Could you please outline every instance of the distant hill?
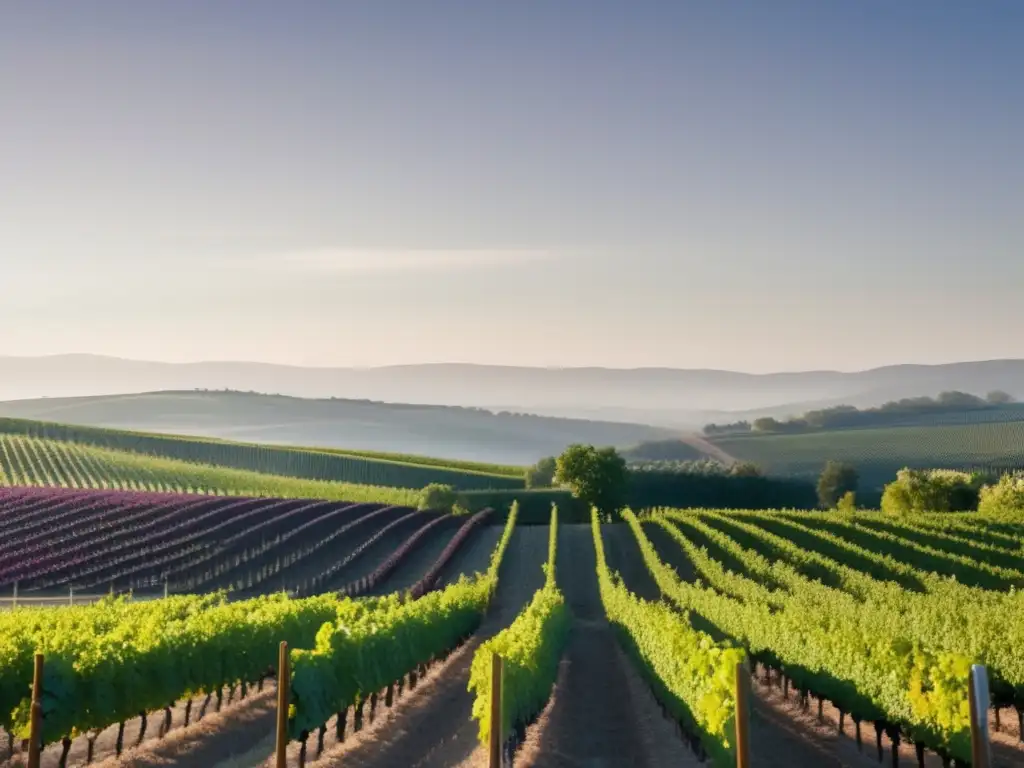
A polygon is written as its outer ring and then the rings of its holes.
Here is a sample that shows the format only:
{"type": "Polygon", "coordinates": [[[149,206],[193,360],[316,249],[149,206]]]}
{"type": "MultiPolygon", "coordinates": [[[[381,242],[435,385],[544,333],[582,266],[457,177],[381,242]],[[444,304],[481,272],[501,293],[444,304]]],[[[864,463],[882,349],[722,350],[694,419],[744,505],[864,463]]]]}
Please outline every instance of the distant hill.
{"type": "Polygon", "coordinates": [[[443,406],[404,405],[352,400],[311,399],[230,392],[189,392],[181,391],[109,396],[41,399],[0,403],[0,417],[17,418],[160,433],[197,435],[249,442],[321,447],[438,457],[451,460],[466,459],[489,464],[525,466],[544,456],[555,455],[574,442],[625,447],[647,440],[665,439],[674,433],[650,426],[494,413],[478,409],[443,406]]]}
{"type": "Polygon", "coordinates": [[[896,365],[858,372],[817,371],[752,374],[716,370],[571,368],[557,369],[454,364],[394,366],[368,369],[295,367],[244,362],[158,363],[85,355],[43,357],[0,357],[0,400],[46,397],[68,397],[205,388],[263,392],[310,398],[333,397],[404,403],[430,403],[526,412],[552,416],[650,424],[698,429],[707,423],[761,415],[784,416],[839,403],[867,407],[895,399],[955,390],[982,394],[995,388],[1024,399],[1024,360],[1003,360],[932,365],[896,365]]]}

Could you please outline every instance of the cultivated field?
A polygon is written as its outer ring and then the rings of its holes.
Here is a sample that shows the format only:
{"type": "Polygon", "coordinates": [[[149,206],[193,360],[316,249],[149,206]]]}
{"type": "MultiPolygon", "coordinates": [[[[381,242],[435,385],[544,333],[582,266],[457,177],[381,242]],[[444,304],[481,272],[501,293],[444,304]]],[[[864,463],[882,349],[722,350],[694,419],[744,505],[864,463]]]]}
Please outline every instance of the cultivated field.
{"type": "Polygon", "coordinates": [[[0,418],[0,436],[21,437],[107,449],[121,454],[125,452],[201,465],[215,466],[274,476],[343,483],[416,489],[431,483],[449,484],[460,490],[513,489],[524,487],[523,468],[407,455],[327,449],[282,447],[204,438],[154,434],[6,418],[0,418]]]}
{"type": "Polygon", "coordinates": [[[735,765],[735,665],[747,659],[753,674],[752,748],[757,766],[869,765],[881,758],[929,766],[968,756],[967,672],[972,662],[986,665],[991,681],[995,766],[1024,765],[1017,713],[1024,703],[1024,636],[1020,588],[1024,583],[1024,524],[957,514],[895,519],[873,515],[655,510],[614,525],[524,526],[494,511],[458,517],[379,503],[26,488],[0,490],[0,591],[21,601],[117,594],[90,605],[20,608],[0,612],[0,713],[13,765],[24,759],[34,652],[45,654],[43,765],[222,766],[272,765],[278,643],[289,642],[291,671],[288,766],[486,765],[491,653],[506,659],[503,731],[519,765],[735,765]]]}
{"type": "Polygon", "coordinates": [[[753,462],[770,474],[816,477],[828,459],[852,463],[858,468],[864,487],[875,487],[891,481],[898,470],[905,467],[925,469],[936,468],[1000,470],[1024,467],[1024,420],[966,423],[833,430],[784,435],[733,435],[707,438],[716,446],[737,460],[753,462]]]}

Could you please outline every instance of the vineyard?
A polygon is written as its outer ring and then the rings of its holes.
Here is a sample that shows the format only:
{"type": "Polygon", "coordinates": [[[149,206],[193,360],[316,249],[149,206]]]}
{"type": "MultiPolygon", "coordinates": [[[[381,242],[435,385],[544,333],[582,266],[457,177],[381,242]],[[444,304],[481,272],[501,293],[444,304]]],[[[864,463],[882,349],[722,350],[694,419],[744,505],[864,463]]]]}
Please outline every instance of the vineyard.
{"type": "Polygon", "coordinates": [[[525,526],[488,510],[460,517],[379,502],[14,487],[0,490],[0,591],[7,590],[0,623],[0,724],[13,765],[24,761],[32,722],[33,655],[43,653],[42,765],[53,768],[99,761],[145,766],[404,765],[486,765],[492,734],[518,765],[581,764],[602,757],[614,765],[737,765],[738,675],[750,679],[749,744],[757,766],[970,764],[968,672],[973,663],[987,667],[994,766],[1024,765],[1019,714],[1024,710],[1024,622],[1020,621],[1024,580],[1024,523],[953,513],[894,518],[874,514],[649,510],[617,524],[560,525],[554,508],[549,526],[525,526]],[[282,743],[275,740],[279,694],[285,698],[282,743]],[[279,688],[281,642],[287,643],[285,687],[279,688]],[[502,669],[500,696],[494,694],[494,665],[502,669]]]}
{"type": "Polygon", "coordinates": [[[432,483],[448,484],[463,490],[516,489],[524,487],[523,468],[433,459],[425,457],[369,452],[281,447],[210,439],[153,434],[5,418],[0,418],[0,435],[27,437],[49,442],[69,443],[202,465],[212,465],[254,473],[309,480],[416,489],[432,483]]]}
{"type": "Polygon", "coordinates": [[[835,430],[785,435],[733,435],[710,438],[711,442],[739,461],[753,462],[771,474],[813,477],[819,474],[826,459],[849,462],[858,467],[864,487],[875,487],[891,480],[902,467],[1000,470],[1024,468],[1024,420],[1009,421],[835,430]]]}

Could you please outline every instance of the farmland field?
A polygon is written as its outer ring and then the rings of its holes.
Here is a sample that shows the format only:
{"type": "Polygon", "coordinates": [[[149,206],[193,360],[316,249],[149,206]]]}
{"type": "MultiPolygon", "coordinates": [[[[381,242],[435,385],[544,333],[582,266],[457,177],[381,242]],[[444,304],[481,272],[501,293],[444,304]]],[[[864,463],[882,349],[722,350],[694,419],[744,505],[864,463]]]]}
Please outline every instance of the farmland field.
{"type": "Polygon", "coordinates": [[[485,765],[489,654],[508,657],[509,702],[502,728],[518,745],[517,765],[579,765],[610,758],[612,765],[735,765],[735,665],[747,658],[753,670],[751,736],[758,766],[866,765],[897,750],[903,762],[939,766],[943,755],[964,758],[968,738],[964,709],[969,664],[984,663],[991,680],[995,766],[1024,765],[1017,712],[1024,703],[1024,625],[1020,620],[1024,578],[1024,522],[990,522],[975,514],[922,515],[898,519],[879,515],[653,509],[615,525],[523,525],[492,512],[455,516],[377,502],[24,487],[0,488],[0,607],[12,608],[15,581],[20,608],[0,612],[0,722],[16,758],[21,759],[33,652],[44,652],[52,704],[43,722],[44,766],[83,765],[89,756],[123,766],[272,765],[276,652],[281,639],[292,648],[288,765],[382,766],[416,764],[443,766],[485,765]],[[77,603],[72,607],[31,607],[38,601],[77,603]]]}
{"type": "Polygon", "coordinates": [[[857,467],[865,487],[875,487],[891,481],[900,468],[1002,469],[1024,467],[1024,420],[835,430],[784,435],[733,435],[709,438],[711,442],[738,460],[753,462],[771,474],[816,477],[827,459],[849,462],[857,467]]]}
{"type": "Polygon", "coordinates": [[[471,462],[452,461],[416,456],[331,449],[281,447],[203,438],[154,434],[6,418],[0,418],[0,435],[20,436],[71,443],[199,464],[212,465],[257,473],[321,481],[353,483],[404,488],[421,488],[430,483],[444,483],[463,490],[512,489],[524,487],[523,468],[471,462]]]}

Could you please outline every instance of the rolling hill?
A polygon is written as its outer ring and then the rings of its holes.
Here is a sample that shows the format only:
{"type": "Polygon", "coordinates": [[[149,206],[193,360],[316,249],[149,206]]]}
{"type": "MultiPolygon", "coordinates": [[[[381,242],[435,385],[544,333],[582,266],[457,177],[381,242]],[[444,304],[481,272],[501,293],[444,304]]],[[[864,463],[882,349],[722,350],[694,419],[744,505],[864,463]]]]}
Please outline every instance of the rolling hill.
{"type": "Polygon", "coordinates": [[[7,417],[159,433],[189,434],[255,443],[316,446],[351,450],[383,459],[383,452],[438,457],[450,464],[452,460],[473,460],[482,471],[493,471],[493,464],[525,466],[544,456],[555,455],[574,442],[624,446],[673,436],[671,431],[650,426],[499,413],[473,408],[394,404],[360,400],[312,399],[238,392],[168,391],[139,394],[26,400],[0,403],[0,417],[7,417]]]}
{"type": "MultiPolygon", "coordinates": [[[[310,398],[343,398],[474,407],[556,416],[698,428],[711,421],[728,421],[758,415],[783,416],[838,403],[867,407],[898,398],[932,394],[953,389],[980,394],[997,388],[1024,398],[1024,360],[1000,360],[932,365],[894,365],[859,372],[815,371],[754,374],[720,370],[571,368],[539,368],[454,364],[394,366],[370,369],[297,367],[246,362],[160,363],[87,355],[66,355],[45,357],[0,357],[0,396],[1,400],[198,389],[254,391],[310,398]]],[[[296,441],[325,444],[323,438],[310,436],[296,441]]],[[[40,418],[70,421],[62,416],[36,415],[40,418]]],[[[400,449],[441,454],[426,448],[400,449]]],[[[252,433],[243,439],[263,439],[252,433]]]]}

